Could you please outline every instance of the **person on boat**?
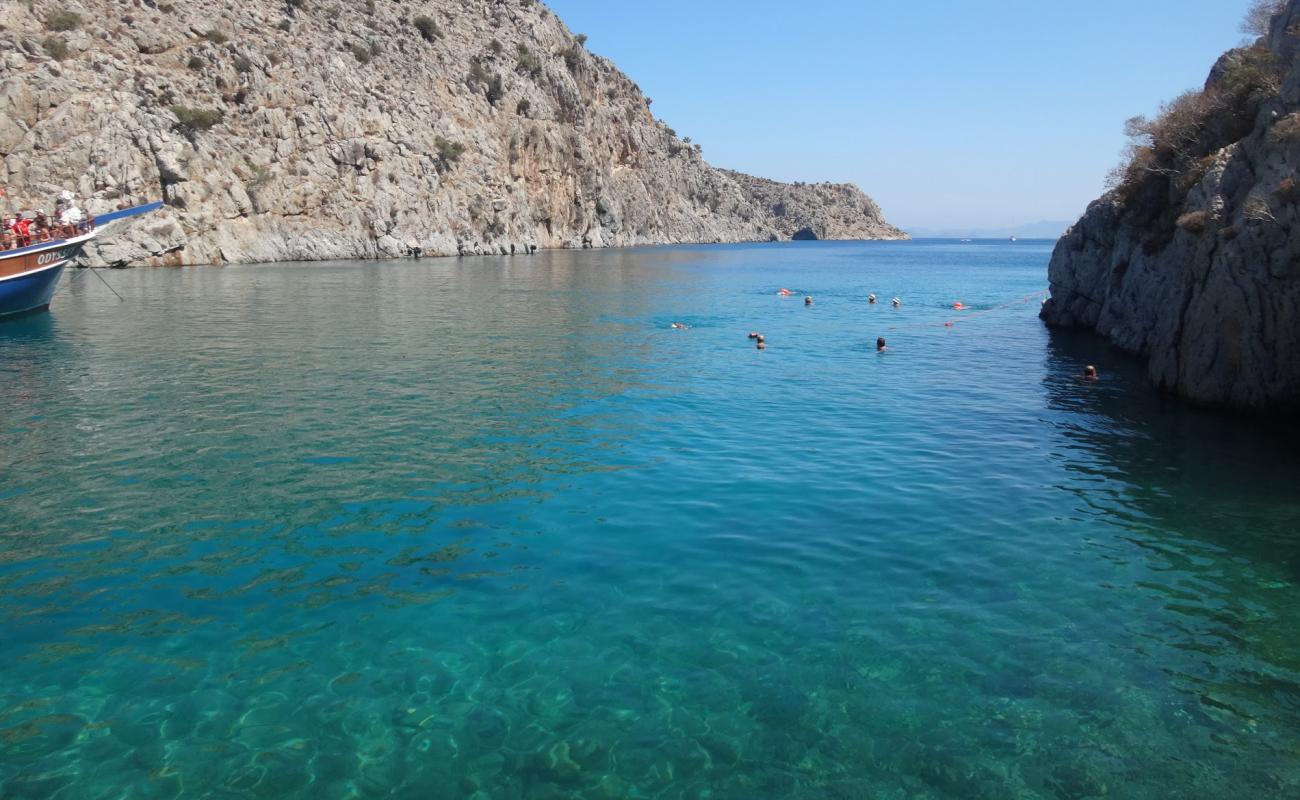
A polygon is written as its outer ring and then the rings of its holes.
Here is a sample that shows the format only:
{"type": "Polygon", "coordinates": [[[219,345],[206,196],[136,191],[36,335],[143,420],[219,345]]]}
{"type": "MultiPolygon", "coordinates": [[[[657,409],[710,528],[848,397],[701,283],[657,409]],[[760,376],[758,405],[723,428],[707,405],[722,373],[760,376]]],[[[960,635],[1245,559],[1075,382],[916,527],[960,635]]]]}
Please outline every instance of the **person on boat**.
{"type": "Polygon", "coordinates": [[[883,337],[878,337],[876,344],[877,352],[884,352],[888,349],[887,346],[886,339],[883,337]]]}
{"type": "Polygon", "coordinates": [[[73,236],[86,231],[88,221],[86,215],[76,204],[74,199],[69,198],[66,202],[66,206],[59,216],[59,222],[64,228],[64,235],[73,236]]]}
{"type": "Polygon", "coordinates": [[[32,226],[33,236],[37,241],[42,243],[50,241],[52,237],[51,220],[43,209],[37,211],[32,226]]]}
{"type": "Polygon", "coordinates": [[[14,227],[16,220],[11,217],[5,217],[0,224],[0,250],[7,250],[15,247],[15,236],[14,227]]]}
{"type": "Polygon", "coordinates": [[[31,244],[31,229],[32,220],[20,215],[15,221],[13,229],[14,233],[16,247],[25,247],[31,244]]]}

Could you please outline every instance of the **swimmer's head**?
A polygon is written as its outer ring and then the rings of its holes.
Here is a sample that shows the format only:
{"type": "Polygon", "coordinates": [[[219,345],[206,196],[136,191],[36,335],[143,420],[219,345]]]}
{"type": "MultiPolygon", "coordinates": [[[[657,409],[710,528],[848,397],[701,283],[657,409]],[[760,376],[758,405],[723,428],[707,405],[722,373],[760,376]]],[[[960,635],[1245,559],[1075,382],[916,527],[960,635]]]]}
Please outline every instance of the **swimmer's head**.
{"type": "Polygon", "coordinates": [[[876,345],[878,351],[883,351],[887,349],[886,340],[884,337],[878,337],[876,345]]]}
{"type": "Polygon", "coordinates": [[[805,305],[809,305],[813,304],[813,298],[810,296],[806,296],[804,299],[805,305]]]}
{"type": "Polygon", "coordinates": [[[755,332],[751,332],[748,334],[748,338],[752,340],[757,339],[759,338],[759,334],[755,332]]]}
{"type": "Polygon", "coordinates": [[[765,350],[766,346],[765,342],[761,340],[757,342],[756,347],[759,350],[765,350]]]}
{"type": "Polygon", "coordinates": [[[1090,379],[1096,379],[1098,375],[1096,367],[1093,365],[1087,365],[1084,370],[1084,377],[1090,379]]]}
{"type": "Polygon", "coordinates": [[[869,303],[874,304],[877,302],[877,297],[873,294],[869,294],[868,299],[869,303]]]}
{"type": "Polygon", "coordinates": [[[901,299],[896,297],[891,300],[892,305],[896,307],[901,306],[901,299]]]}

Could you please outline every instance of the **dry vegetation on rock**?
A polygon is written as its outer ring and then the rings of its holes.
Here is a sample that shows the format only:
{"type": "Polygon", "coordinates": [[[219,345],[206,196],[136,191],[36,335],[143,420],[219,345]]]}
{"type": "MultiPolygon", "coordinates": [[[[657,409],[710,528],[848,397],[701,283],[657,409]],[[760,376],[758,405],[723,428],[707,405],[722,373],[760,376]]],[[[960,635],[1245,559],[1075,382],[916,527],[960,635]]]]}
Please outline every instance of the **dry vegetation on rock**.
{"type": "MultiPolygon", "coordinates": [[[[700,152],[655,117],[637,85],[570,32],[543,4],[524,0],[447,0],[355,2],[232,0],[192,3],[37,0],[11,4],[0,35],[0,178],[14,203],[40,204],[63,187],[75,189],[97,213],[127,202],[162,197],[171,208],[93,255],[105,263],[209,263],[401,255],[417,245],[429,253],[509,253],[541,248],[754,240],[783,236],[784,227],[746,183],[705,163],[700,152]]],[[[826,238],[901,237],[864,194],[785,188],[786,204],[805,214],[826,238]]]]}
{"type": "Polygon", "coordinates": [[[1041,316],[1052,325],[1092,328],[1122,348],[1148,357],[1152,379],[1162,387],[1202,403],[1269,409],[1300,404],[1300,176],[1300,1],[1261,0],[1253,6],[1242,28],[1257,39],[1220,57],[1204,86],[1165,104],[1154,118],[1134,117],[1125,127],[1131,143],[1123,164],[1113,173],[1111,192],[1095,203],[1059,243],[1048,268],[1053,293],[1041,316]]]}

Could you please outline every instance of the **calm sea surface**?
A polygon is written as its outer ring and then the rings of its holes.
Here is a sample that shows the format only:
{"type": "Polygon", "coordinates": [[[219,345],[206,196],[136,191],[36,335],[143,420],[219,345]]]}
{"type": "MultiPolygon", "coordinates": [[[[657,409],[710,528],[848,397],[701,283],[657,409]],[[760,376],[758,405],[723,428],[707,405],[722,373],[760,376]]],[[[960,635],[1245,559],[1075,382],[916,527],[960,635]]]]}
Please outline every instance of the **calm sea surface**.
{"type": "Polygon", "coordinates": [[[151,798],[1286,798],[1300,793],[1300,454],[1268,429],[1192,412],[1156,398],[1137,365],[1090,339],[1049,333],[1036,319],[1049,244],[920,242],[669,248],[489,258],[110,272],[120,303],[91,275],[67,276],[50,313],[0,325],[0,798],[151,798]],[[1100,385],[1073,380],[1085,362],[1101,367],[1100,385]],[[764,332],[770,348],[758,353],[745,335],[764,332]]]}

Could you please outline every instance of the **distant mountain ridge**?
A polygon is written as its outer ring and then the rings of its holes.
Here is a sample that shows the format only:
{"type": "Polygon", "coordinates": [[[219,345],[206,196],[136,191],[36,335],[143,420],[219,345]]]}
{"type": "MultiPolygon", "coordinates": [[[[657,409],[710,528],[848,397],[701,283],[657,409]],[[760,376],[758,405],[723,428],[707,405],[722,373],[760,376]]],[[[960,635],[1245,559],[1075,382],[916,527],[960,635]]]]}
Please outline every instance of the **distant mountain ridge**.
{"type": "Polygon", "coordinates": [[[1065,221],[1045,220],[1039,222],[1012,227],[1000,228],[930,228],[912,227],[906,228],[911,236],[918,238],[961,238],[984,239],[1003,239],[1013,237],[1028,239],[1060,239],[1072,223],[1065,221]]]}
{"type": "Polygon", "coordinates": [[[94,214],[145,198],[166,200],[169,209],[88,253],[94,264],[185,264],[398,256],[418,246],[427,254],[514,253],[538,249],[790,239],[795,233],[827,239],[906,238],[856,186],[774,183],[713,168],[693,144],[651,113],[651,100],[608,60],[594,54],[543,3],[497,0],[343,3],[225,0],[200,3],[114,2],[110,0],[37,0],[7,3],[0,33],[0,178],[11,209],[46,207],[61,188],[74,189],[94,214]]]}

